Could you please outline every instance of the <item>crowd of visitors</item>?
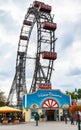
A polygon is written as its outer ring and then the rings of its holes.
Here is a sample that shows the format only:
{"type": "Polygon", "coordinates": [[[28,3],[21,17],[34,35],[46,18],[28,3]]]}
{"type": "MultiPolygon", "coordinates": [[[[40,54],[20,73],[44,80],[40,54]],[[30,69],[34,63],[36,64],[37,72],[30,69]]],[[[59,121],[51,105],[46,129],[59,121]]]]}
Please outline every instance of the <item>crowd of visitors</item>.
{"type": "MultiPolygon", "coordinates": [[[[80,122],[81,121],[80,116],[78,113],[75,115],[70,115],[70,118],[69,119],[71,123],[71,125],[74,125],[74,121],[77,126],[78,122],[80,122]]],[[[65,115],[64,119],[66,124],[67,124],[68,119],[66,115],[65,115]]]]}

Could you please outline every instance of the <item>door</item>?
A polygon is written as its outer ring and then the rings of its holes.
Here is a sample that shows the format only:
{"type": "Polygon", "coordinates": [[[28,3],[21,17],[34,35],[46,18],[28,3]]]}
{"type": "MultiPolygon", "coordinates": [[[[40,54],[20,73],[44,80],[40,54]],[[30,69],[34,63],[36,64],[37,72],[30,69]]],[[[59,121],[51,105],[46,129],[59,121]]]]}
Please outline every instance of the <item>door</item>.
{"type": "Polygon", "coordinates": [[[46,111],[47,121],[54,121],[55,111],[56,110],[48,110],[46,111]]]}

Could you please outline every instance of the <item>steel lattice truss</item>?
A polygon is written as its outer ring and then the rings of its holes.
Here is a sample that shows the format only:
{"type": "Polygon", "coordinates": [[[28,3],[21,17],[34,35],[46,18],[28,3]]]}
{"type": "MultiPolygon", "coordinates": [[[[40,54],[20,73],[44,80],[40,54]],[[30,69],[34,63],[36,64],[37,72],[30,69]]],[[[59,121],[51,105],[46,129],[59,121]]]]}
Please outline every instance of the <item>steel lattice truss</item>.
{"type": "Polygon", "coordinates": [[[28,50],[28,45],[31,43],[29,43],[34,25],[36,25],[37,32],[36,37],[37,35],[37,41],[35,41],[37,45],[36,52],[36,56],[33,58],[30,57],[30,58],[35,60],[35,66],[32,81],[29,92],[31,93],[35,92],[38,84],[46,85],[47,86],[52,83],[50,81],[52,73],[54,61],[56,59],[55,54],[55,40],[56,42],[55,33],[56,25],[53,21],[53,16],[52,18],[50,11],[51,13],[51,7],[40,2],[35,1],[28,9],[28,10],[25,16],[21,30],[18,46],[16,64],[16,70],[14,78],[9,95],[7,101],[9,105],[12,105],[12,101],[15,93],[17,101],[17,106],[21,106],[22,104],[22,95],[26,94],[27,93],[26,84],[26,60],[29,59],[27,52],[28,50]],[[42,60],[43,58],[44,62],[46,60],[48,61],[44,66],[42,60]],[[53,54],[53,59],[51,56],[50,58],[48,57],[50,54],[53,54]],[[43,56],[44,54],[48,54],[49,55],[47,57],[43,56]],[[48,46],[48,48],[46,47],[44,46],[48,46]],[[42,58],[40,57],[42,56],[42,58]]]}

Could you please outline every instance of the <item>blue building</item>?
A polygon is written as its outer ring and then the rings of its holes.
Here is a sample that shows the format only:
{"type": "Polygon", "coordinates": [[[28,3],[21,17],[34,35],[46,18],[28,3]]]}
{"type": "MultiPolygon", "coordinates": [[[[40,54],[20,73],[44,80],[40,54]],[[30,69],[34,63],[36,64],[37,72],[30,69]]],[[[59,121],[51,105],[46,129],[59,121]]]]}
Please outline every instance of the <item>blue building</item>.
{"type": "Polygon", "coordinates": [[[52,90],[38,90],[34,93],[24,95],[23,98],[23,107],[25,115],[25,117],[26,121],[30,121],[34,120],[34,113],[37,112],[38,112],[41,117],[42,113],[44,116],[44,120],[46,121],[50,120],[51,121],[62,120],[62,118],[64,115],[65,114],[69,115],[68,114],[68,109],[71,103],[71,101],[70,96],[63,93],[59,90],[55,90],[51,89],[52,90]]]}

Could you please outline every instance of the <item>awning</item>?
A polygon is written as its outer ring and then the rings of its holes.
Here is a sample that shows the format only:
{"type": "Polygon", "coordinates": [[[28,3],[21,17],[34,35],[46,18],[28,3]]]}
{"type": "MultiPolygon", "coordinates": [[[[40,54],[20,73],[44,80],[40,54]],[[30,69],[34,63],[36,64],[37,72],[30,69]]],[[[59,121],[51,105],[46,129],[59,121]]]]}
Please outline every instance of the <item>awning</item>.
{"type": "Polygon", "coordinates": [[[1,107],[0,108],[0,113],[5,112],[3,113],[14,112],[21,112],[21,110],[11,107],[5,106],[1,107]]]}

